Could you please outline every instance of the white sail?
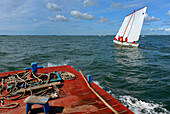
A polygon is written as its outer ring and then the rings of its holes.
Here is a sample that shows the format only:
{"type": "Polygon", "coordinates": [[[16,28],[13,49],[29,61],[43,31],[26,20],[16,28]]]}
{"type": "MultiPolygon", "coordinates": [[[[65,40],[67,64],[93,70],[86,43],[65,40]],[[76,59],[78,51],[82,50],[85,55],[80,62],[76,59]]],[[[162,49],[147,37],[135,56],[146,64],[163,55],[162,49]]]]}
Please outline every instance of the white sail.
{"type": "Polygon", "coordinates": [[[136,11],[135,11],[132,13],[126,16],[122,24],[121,29],[120,27],[118,34],[117,32],[116,38],[120,37],[118,36],[123,36],[123,38],[124,40],[127,36],[128,38],[128,42],[138,41],[139,39],[140,34],[143,23],[144,17],[147,7],[144,7],[140,9],[136,11]]]}
{"type": "Polygon", "coordinates": [[[116,36],[117,40],[119,36],[123,36],[123,34],[130,19],[129,15],[128,17],[125,17],[125,18],[116,36]]]}
{"type": "Polygon", "coordinates": [[[147,7],[145,7],[135,12],[133,16],[134,18],[133,22],[131,23],[133,24],[128,26],[131,27],[128,37],[128,42],[138,41],[139,39],[140,34],[142,27],[145,14],[147,7]]]}
{"type": "Polygon", "coordinates": [[[129,39],[129,33],[130,33],[132,29],[132,25],[134,24],[134,18],[135,20],[134,16],[135,18],[134,14],[135,16],[135,12],[125,17],[126,18],[128,18],[129,16],[130,19],[128,23],[128,25],[126,25],[126,27],[125,31],[122,32],[124,32],[122,36],[123,36],[123,40],[124,39],[127,37],[128,37],[128,42],[130,42],[132,41],[129,41],[130,37],[129,39]]]}

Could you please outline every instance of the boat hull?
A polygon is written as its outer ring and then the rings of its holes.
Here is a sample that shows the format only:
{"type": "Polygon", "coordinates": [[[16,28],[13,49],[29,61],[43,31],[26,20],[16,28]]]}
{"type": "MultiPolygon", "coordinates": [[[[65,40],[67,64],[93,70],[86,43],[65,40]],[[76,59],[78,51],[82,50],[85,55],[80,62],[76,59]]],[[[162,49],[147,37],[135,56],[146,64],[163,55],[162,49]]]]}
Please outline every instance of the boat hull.
{"type": "Polygon", "coordinates": [[[115,40],[113,40],[114,44],[122,46],[133,47],[138,47],[139,45],[139,43],[134,44],[126,42],[122,42],[115,40]]]}

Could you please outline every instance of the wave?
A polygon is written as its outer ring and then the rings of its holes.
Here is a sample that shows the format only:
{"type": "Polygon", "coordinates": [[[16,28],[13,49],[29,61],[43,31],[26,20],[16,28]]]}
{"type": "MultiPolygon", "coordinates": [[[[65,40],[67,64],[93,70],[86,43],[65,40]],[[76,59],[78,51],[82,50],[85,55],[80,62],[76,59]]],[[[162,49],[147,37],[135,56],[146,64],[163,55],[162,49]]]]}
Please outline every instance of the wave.
{"type": "Polygon", "coordinates": [[[168,114],[170,113],[166,108],[165,110],[164,105],[160,104],[153,103],[151,102],[147,102],[139,100],[136,98],[129,96],[120,96],[118,97],[121,102],[132,111],[136,114],[144,114],[142,113],[149,114],[168,114]]]}
{"type": "Polygon", "coordinates": [[[92,81],[101,88],[103,89],[103,88],[98,81],[92,81]]]}
{"type": "Polygon", "coordinates": [[[68,65],[70,61],[68,60],[64,61],[66,62],[58,63],[59,64],[48,62],[47,65],[44,66],[48,67],[59,66],[65,65],[68,65]]]}
{"type": "MultiPolygon", "coordinates": [[[[152,102],[148,102],[140,100],[131,96],[115,96],[111,90],[107,91],[105,91],[115,98],[120,102],[126,107],[136,114],[145,114],[143,113],[148,114],[170,114],[170,113],[166,108],[165,109],[163,104],[157,104],[152,102]]],[[[94,83],[103,89],[105,87],[102,87],[98,81],[93,81],[94,83]]]]}

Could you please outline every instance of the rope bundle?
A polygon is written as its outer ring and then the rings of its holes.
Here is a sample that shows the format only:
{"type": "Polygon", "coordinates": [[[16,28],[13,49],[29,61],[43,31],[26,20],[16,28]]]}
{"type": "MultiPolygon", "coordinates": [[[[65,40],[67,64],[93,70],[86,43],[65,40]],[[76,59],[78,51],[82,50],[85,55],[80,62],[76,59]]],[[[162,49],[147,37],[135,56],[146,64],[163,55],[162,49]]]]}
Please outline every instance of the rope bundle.
{"type": "MultiPolygon", "coordinates": [[[[48,84],[50,82],[51,76],[51,75],[55,73],[41,74],[39,73],[35,74],[32,72],[25,72],[23,73],[16,74],[12,75],[9,75],[6,79],[4,78],[1,79],[0,96],[2,97],[0,98],[1,104],[2,107],[0,107],[1,108],[13,108],[17,107],[19,105],[18,103],[14,103],[7,105],[3,105],[4,103],[3,99],[4,100],[14,100],[21,99],[25,96],[26,92],[26,89],[27,91],[29,87],[30,89],[29,89],[31,96],[33,93],[33,91],[31,89],[33,87],[40,86],[44,84],[48,84]],[[31,78],[31,79],[28,78],[32,77],[31,78]]],[[[51,88],[47,87],[46,89],[40,90],[40,89],[35,92],[34,94],[37,95],[46,95],[50,96],[51,93],[52,97],[53,98],[59,97],[58,96],[59,92],[59,88],[56,93],[56,88],[58,87],[53,87],[51,88]]]]}

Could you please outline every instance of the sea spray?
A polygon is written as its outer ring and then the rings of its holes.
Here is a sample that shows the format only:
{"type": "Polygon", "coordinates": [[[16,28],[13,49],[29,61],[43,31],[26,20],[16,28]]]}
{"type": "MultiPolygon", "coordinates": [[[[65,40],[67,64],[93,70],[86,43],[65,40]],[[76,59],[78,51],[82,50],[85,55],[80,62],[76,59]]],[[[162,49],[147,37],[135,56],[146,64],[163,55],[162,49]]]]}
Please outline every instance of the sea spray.
{"type": "MultiPolygon", "coordinates": [[[[162,104],[156,104],[151,102],[141,101],[143,100],[138,100],[138,99],[131,96],[117,96],[110,90],[106,92],[111,95],[115,98],[125,106],[130,109],[130,110],[136,114],[145,114],[143,113],[148,114],[168,114],[170,113],[167,109],[166,110],[162,104]]],[[[103,88],[101,89],[105,88],[100,85],[100,82],[96,81],[92,81],[101,88],[103,88]]]]}
{"type": "Polygon", "coordinates": [[[148,114],[169,114],[170,112],[164,108],[162,104],[158,104],[150,102],[140,100],[131,96],[120,96],[119,95],[118,100],[121,102],[128,108],[133,112],[136,114],[145,114],[143,113],[148,114]]]}

